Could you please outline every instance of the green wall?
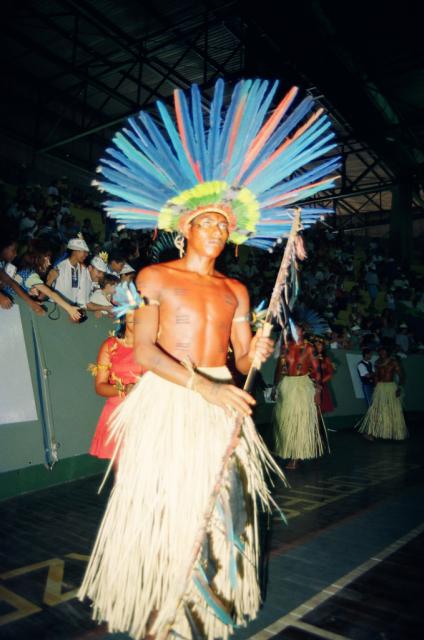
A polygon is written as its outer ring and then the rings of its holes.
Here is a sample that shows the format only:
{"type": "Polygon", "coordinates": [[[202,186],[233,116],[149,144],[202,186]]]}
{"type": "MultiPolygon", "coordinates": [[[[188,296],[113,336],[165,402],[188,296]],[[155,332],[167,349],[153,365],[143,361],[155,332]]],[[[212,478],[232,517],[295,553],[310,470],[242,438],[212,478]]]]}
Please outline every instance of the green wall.
{"type": "MultiPolygon", "coordinates": [[[[347,355],[358,353],[339,349],[334,350],[328,349],[328,354],[335,366],[335,373],[330,383],[330,389],[335,407],[332,412],[324,416],[327,426],[331,428],[353,428],[357,421],[365,412],[367,408],[365,400],[356,398],[353,389],[352,380],[347,361],[347,355]]],[[[423,390],[424,372],[424,355],[411,355],[402,360],[402,366],[405,372],[406,378],[402,400],[404,411],[409,412],[424,412],[424,394],[423,390]]],[[[267,383],[271,384],[273,380],[276,360],[267,362],[264,368],[263,377],[267,383]]],[[[265,422],[271,419],[273,404],[259,408],[257,421],[265,422]]]]}
{"type": "MultiPolygon", "coordinates": [[[[103,317],[97,320],[92,313],[84,324],[75,324],[70,322],[66,313],[59,309],[60,317],[56,320],[35,316],[25,304],[20,304],[20,310],[38,417],[37,421],[8,424],[0,424],[0,498],[6,497],[84,476],[101,472],[105,465],[87,454],[88,449],[104,400],[95,394],[93,378],[87,370],[88,364],[96,361],[99,346],[113,328],[112,321],[103,317]],[[58,445],[57,449],[59,461],[49,470],[42,431],[50,429],[58,445]],[[47,373],[44,386],[43,370],[47,373]]],[[[53,311],[53,304],[48,304],[49,311],[53,311]]]]}
{"type": "MultiPolygon", "coordinates": [[[[89,314],[89,319],[81,325],[71,323],[65,313],[60,310],[60,318],[54,321],[46,316],[40,318],[31,313],[26,305],[22,304],[20,309],[38,416],[38,421],[0,425],[0,499],[102,472],[105,468],[105,462],[91,457],[87,453],[104,400],[95,394],[93,379],[87,370],[88,364],[96,361],[99,346],[113,327],[112,322],[105,318],[96,319],[93,314],[89,314]],[[58,462],[49,468],[42,434],[50,429],[58,445],[58,462]],[[47,373],[43,386],[43,373],[46,369],[47,373]]],[[[365,411],[365,401],[354,398],[351,379],[346,360],[346,352],[337,349],[329,353],[336,365],[336,373],[330,385],[336,405],[333,413],[326,417],[326,423],[332,428],[351,428],[365,411]]],[[[403,361],[407,379],[405,389],[404,406],[407,411],[420,412],[424,410],[424,396],[421,383],[424,378],[424,356],[413,355],[403,361]]],[[[273,404],[258,406],[257,421],[263,424],[270,421],[273,404]]],[[[271,360],[265,366],[263,374],[266,381],[271,383],[276,360],[271,360]]]]}

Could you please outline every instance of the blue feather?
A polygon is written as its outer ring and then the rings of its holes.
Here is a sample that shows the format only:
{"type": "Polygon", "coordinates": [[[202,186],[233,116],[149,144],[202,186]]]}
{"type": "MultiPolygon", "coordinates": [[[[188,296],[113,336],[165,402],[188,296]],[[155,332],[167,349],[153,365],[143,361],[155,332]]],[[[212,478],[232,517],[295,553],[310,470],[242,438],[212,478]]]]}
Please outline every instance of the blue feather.
{"type": "Polygon", "coordinates": [[[183,146],[177,130],[165,106],[160,101],[157,104],[158,109],[167,132],[169,136],[179,161],[181,170],[181,178],[186,180],[185,188],[189,188],[197,184],[197,179],[191,165],[188,160],[183,146]]]}
{"type": "Polygon", "coordinates": [[[199,164],[200,172],[204,180],[211,178],[205,176],[210,175],[211,171],[207,168],[206,155],[206,145],[204,125],[201,100],[199,89],[197,85],[193,84],[191,88],[191,98],[192,114],[193,128],[195,132],[196,152],[196,158],[199,164]]]}
{"type": "Polygon", "coordinates": [[[210,111],[210,127],[208,137],[207,149],[208,167],[208,179],[215,179],[216,175],[216,158],[219,141],[221,126],[221,112],[223,103],[224,87],[224,81],[220,78],[216,84],[210,111]]]}
{"type": "Polygon", "coordinates": [[[220,601],[218,599],[209,586],[206,575],[201,565],[198,565],[193,574],[193,581],[197,589],[213,612],[225,625],[233,626],[234,622],[227,610],[225,609],[224,604],[220,601]]]}

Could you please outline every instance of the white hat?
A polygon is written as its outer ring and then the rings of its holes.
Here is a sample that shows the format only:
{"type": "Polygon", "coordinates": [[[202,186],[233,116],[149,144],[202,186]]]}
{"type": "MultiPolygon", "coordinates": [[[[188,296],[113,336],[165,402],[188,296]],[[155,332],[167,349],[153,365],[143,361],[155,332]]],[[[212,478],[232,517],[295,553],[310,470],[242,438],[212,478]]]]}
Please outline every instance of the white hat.
{"type": "Polygon", "coordinates": [[[107,271],[107,263],[98,255],[97,255],[92,258],[90,264],[99,271],[106,273],[107,271]]]}
{"type": "Polygon", "coordinates": [[[83,236],[70,239],[67,245],[67,248],[71,250],[76,250],[85,251],[89,252],[89,248],[86,243],[82,237],[83,236]]]}
{"type": "Polygon", "coordinates": [[[360,331],[361,329],[359,325],[355,325],[351,327],[351,330],[354,331],[360,331]]]}
{"type": "Polygon", "coordinates": [[[135,273],[135,269],[129,264],[127,263],[126,262],[120,272],[120,275],[125,275],[131,273],[135,273]]]}
{"type": "Polygon", "coordinates": [[[399,326],[399,328],[408,328],[408,325],[405,323],[401,323],[399,326]]]}

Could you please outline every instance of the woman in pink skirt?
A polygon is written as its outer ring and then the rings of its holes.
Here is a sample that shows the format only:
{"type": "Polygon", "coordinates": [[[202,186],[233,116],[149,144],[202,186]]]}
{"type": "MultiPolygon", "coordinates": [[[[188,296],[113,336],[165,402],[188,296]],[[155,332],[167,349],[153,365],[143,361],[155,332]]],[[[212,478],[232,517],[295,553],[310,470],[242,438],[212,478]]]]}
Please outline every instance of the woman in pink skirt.
{"type": "Polygon", "coordinates": [[[103,342],[100,348],[96,364],[89,367],[95,377],[95,389],[97,394],[108,399],[100,416],[89,451],[90,454],[99,458],[111,459],[115,449],[115,441],[108,435],[109,420],[116,407],[120,404],[140,378],[144,371],[134,358],[133,343],[133,311],[126,314],[125,328],[118,332],[122,337],[115,336],[109,337],[103,342]]]}

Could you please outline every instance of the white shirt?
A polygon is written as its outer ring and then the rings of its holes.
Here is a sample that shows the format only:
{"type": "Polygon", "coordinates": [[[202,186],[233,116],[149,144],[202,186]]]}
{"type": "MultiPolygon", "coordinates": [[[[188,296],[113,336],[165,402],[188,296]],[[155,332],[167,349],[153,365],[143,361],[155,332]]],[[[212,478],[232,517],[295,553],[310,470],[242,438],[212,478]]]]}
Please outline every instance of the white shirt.
{"type": "Polygon", "coordinates": [[[99,284],[92,280],[90,272],[88,268],[84,268],[81,274],[81,280],[77,296],[77,302],[78,306],[85,307],[90,300],[91,295],[99,288],[99,284]]]}
{"type": "Polygon", "coordinates": [[[23,217],[21,221],[19,227],[20,232],[30,231],[34,230],[37,225],[36,221],[29,217],[23,217]]]}
{"type": "MultiPolygon", "coordinates": [[[[102,289],[97,289],[90,297],[90,302],[103,306],[107,306],[111,307],[113,306],[109,299],[107,297],[102,289]]],[[[105,316],[108,312],[104,310],[100,311],[105,316]]]]}
{"type": "Polygon", "coordinates": [[[73,268],[68,258],[56,264],[55,268],[59,274],[54,284],[54,288],[70,303],[80,303],[82,294],[83,281],[86,279],[86,274],[87,268],[79,263],[73,268]]]}
{"type": "Polygon", "coordinates": [[[397,334],[395,339],[395,343],[406,353],[409,349],[409,338],[407,334],[397,334]]]}
{"type": "Polygon", "coordinates": [[[357,366],[358,373],[361,378],[370,374],[373,372],[373,368],[372,363],[368,361],[371,365],[370,369],[372,370],[370,372],[367,367],[363,361],[360,361],[357,366]]]}

